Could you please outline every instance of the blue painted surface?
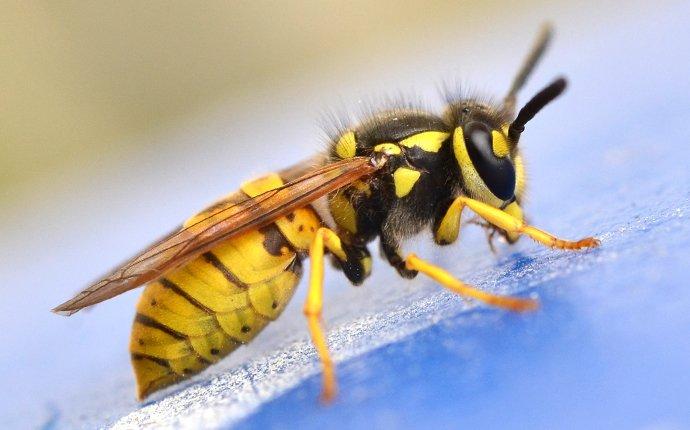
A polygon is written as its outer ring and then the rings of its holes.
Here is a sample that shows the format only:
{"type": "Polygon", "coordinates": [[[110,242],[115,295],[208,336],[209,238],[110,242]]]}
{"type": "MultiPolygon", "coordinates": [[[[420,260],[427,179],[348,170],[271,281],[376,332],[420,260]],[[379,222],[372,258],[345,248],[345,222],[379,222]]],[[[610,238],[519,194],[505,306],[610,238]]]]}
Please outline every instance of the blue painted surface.
{"type": "MultiPolygon", "coordinates": [[[[264,406],[260,412],[244,420],[238,428],[411,428],[690,428],[690,216],[690,95],[681,75],[662,83],[659,77],[642,73],[644,60],[638,59],[627,75],[612,76],[609,60],[603,60],[601,74],[612,80],[611,87],[634,81],[649,98],[640,100],[633,84],[621,91],[598,93],[598,103],[584,98],[566,103],[583,114],[592,109],[611,119],[583,124],[573,116],[574,129],[563,119],[562,139],[538,162],[540,180],[529,208],[537,226],[558,219],[547,227],[571,238],[591,233],[603,238],[602,248],[573,257],[562,257],[531,244],[517,252],[503,251],[493,269],[504,272],[503,282],[518,278],[519,290],[537,291],[543,305],[537,314],[519,316],[486,309],[463,312],[397,342],[368,353],[339,367],[342,394],[331,408],[320,407],[312,401],[321,384],[318,375],[264,406]],[[541,278],[538,272],[552,258],[566,258],[562,273],[541,278]],[[621,103],[616,109],[603,113],[600,106],[621,103]]],[[[628,49],[646,41],[641,37],[621,44],[628,49]]],[[[676,33],[678,45],[687,42],[687,29],[676,33]]],[[[651,61],[647,70],[654,72],[664,68],[651,61]]],[[[530,129],[540,129],[545,125],[537,119],[530,129]]],[[[676,57],[660,55],[670,64],[676,57]]],[[[655,53],[638,51],[659,60],[655,53]]]]}
{"type": "MultiPolygon", "coordinates": [[[[488,252],[481,233],[467,229],[458,245],[439,252],[427,247],[423,253],[480,288],[538,295],[543,305],[535,314],[515,315],[482,307],[467,308],[467,303],[428,283],[399,281],[383,263],[375,265],[376,275],[360,290],[344,292],[340,278],[332,277],[326,315],[339,363],[340,397],[332,407],[324,408],[314,401],[320,389],[320,375],[299,314],[299,295],[280,323],[270,327],[257,344],[239,351],[214,370],[141,406],[132,399],[133,382],[125,353],[134,294],[65,321],[44,312],[78,284],[83,255],[71,256],[85,237],[52,236],[57,257],[45,258],[47,274],[27,273],[32,285],[48,285],[49,280],[65,276],[63,290],[38,299],[22,295],[4,303],[3,317],[22,322],[22,329],[3,332],[0,367],[3,382],[16,389],[15,396],[1,406],[4,427],[91,428],[117,423],[123,425],[177,425],[184,428],[227,427],[239,420],[238,428],[349,428],[375,425],[379,428],[451,427],[468,428],[690,428],[690,285],[686,274],[690,261],[690,85],[682,53],[689,52],[688,5],[678,4],[619,21],[589,36],[580,34],[587,22],[559,23],[562,36],[522,99],[558,72],[566,72],[573,84],[565,96],[531,123],[523,137],[531,181],[527,209],[532,223],[569,239],[591,234],[602,237],[602,248],[582,253],[551,252],[523,239],[516,247],[503,247],[495,258],[488,252]],[[17,315],[16,309],[33,309],[26,300],[41,301],[40,314],[17,315]],[[226,397],[244,388],[252,403],[226,397]],[[21,360],[9,351],[26,350],[21,360]],[[240,412],[228,417],[231,406],[240,412]],[[282,355],[270,355],[275,346],[282,355]]],[[[162,224],[155,213],[133,234],[150,236],[150,226],[162,224]]],[[[179,209],[187,212],[198,188],[191,184],[179,209]]],[[[127,253],[121,249],[103,257],[104,266],[127,253]]],[[[102,224],[78,224],[79,231],[101,231],[102,224]]],[[[407,243],[408,250],[423,248],[423,240],[407,243]]],[[[128,231],[124,221],[112,231],[128,231]]],[[[175,225],[177,213],[163,224],[175,225]]]]}
{"type": "MultiPolygon", "coordinates": [[[[575,275],[560,277],[538,285],[544,310],[534,315],[519,316],[483,309],[457,315],[399,342],[382,348],[340,367],[341,396],[331,408],[318,408],[312,397],[320,388],[320,379],[316,377],[264,407],[262,411],[246,420],[239,428],[353,428],[435,428],[595,428],[687,428],[690,422],[688,399],[690,392],[690,349],[688,341],[690,294],[687,290],[686,267],[690,260],[686,201],[684,218],[670,218],[637,231],[614,248],[621,254],[619,259],[575,275]],[[652,257],[646,249],[651,239],[658,254],[652,257]],[[681,234],[681,238],[669,238],[669,234],[681,234]]],[[[613,252],[609,243],[605,252],[613,252]]]]}
{"type": "MultiPolygon", "coordinates": [[[[238,428],[331,428],[369,427],[384,428],[454,427],[459,428],[690,428],[690,287],[687,276],[690,259],[690,183],[687,146],[679,147],[673,144],[688,138],[688,127],[660,113],[649,112],[649,124],[666,123],[666,139],[654,141],[657,150],[650,150],[654,135],[645,136],[642,129],[635,136],[636,141],[616,140],[616,130],[590,132],[593,141],[610,143],[605,147],[591,147],[570,157],[570,163],[581,165],[590,157],[598,161],[594,168],[606,175],[605,193],[594,194],[572,191],[568,209],[584,204],[580,217],[564,216],[574,224],[568,230],[595,233],[604,239],[600,249],[568,258],[569,264],[560,264],[554,252],[541,250],[535,245],[499,258],[494,270],[507,270],[502,282],[517,277],[520,288],[538,292],[543,305],[539,313],[518,316],[483,308],[454,315],[397,343],[393,343],[340,366],[341,396],[331,408],[318,407],[312,400],[321,383],[317,376],[263,407],[261,411],[245,420],[238,428]],[[533,269],[540,270],[540,262],[561,265],[564,273],[543,279],[533,269]],[[637,155],[620,164],[605,162],[607,152],[617,149],[637,155]]],[[[559,209],[542,202],[540,218],[559,209]]],[[[566,179],[556,185],[578,187],[566,179]]]]}

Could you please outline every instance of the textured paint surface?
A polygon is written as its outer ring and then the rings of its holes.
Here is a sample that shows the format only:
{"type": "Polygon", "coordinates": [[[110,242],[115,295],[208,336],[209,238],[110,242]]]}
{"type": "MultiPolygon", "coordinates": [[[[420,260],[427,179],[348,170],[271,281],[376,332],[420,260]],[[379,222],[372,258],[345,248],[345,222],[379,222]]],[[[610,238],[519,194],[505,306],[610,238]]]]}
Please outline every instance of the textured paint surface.
{"type": "MultiPolygon", "coordinates": [[[[94,177],[79,197],[65,197],[61,223],[50,223],[26,213],[24,229],[4,230],[4,244],[21,243],[36,252],[30,256],[17,247],[7,249],[3,278],[8,288],[0,307],[2,349],[0,353],[0,376],[4,390],[13,389],[0,406],[1,427],[62,429],[107,427],[250,428],[344,428],[376,424],[379,428],[444,427],[483,428],[640,428],[681,429],[690,427],[690,341],[690,291],[687,268],[690,263],[690,115],[690,87],[687,66],[678,61],[679,52],[688,52],[687,4],[646,9],[634,7],[607,15],[604,22],[579,16],[556,23],[560,31],[551,51],[521,100],[560,71],[573,82],[564,97],[526,128],[523,141],[528,180],[526,215],[533,224],[571,239],[593,233],[603,240],[601,249],[576,254],[547,250],[523,238],[514,248],[501,246],[495,258],[487,249],[482,232],[474,226],[464,229],[456,246],[434,249],[428,235],[404,246],[444,266],[466,281],[486,290],[537,295],[543,303],[539,313],[519,316],[467,303],[424,281],[403,281],[376,258],[372,277],[362,288],[349,288],[338,273],[327,273],[326,321],[340,380],[341,395],[332,408],[323,408],[315,401],[321,387],[317,361],[300,312],[304,284],[279,322],[269,326],[255,344],[238,350],[213,369],[139,406],[134,400],[134,385],[127,357],[127,338],[137,294],[131,294],[66,320],[47,314],[47,309],[113,263],[190,214],[201,200],[235,189],[243,178],[284,165],[286,153],[268,154],[267,164],[227,173],[235,152],[220,149],[237,129],[224,129],[225,115],[161,140],[178,148],[193,147],[186,157],[164,156],[165,174],[147,158],[129,160],[131,169],[153,172],[136,180],[144,188],[117,188],[116,171],[94,177]],[[81,211],[90,216],[76,224],[67,215],[81,211]],[[189,166],[201,166],[218,176],[203,177],[189,166]],[[164,210],[154,211],[151,201],[166,201],[164,210]],[[28,264],[41,261],[41,271],[28,264]],[[201,148],[206,141],[214,150],[201,148]]],[[[490,72],[467,77],[496,92],[506,87],[520,52],[516,47],[497,69],[476,67],[490,72]]],[[[274,116],[277,129],[295,128],[294,141],[305,142],[311,112],[299,112],[300,118],[274,116]]],[[[449,70],[414,70],[407,76],[433,100],[433,80],[449,70]]],[[[408,81],[398,75],[393,86],[387,76],[375,83],[393,92],[408,81]]],[[[291,149],[290,161],[308,154],[305,145],[291,149]]],[[[506,40],[496,33],[492,41],[506,40]]]]}

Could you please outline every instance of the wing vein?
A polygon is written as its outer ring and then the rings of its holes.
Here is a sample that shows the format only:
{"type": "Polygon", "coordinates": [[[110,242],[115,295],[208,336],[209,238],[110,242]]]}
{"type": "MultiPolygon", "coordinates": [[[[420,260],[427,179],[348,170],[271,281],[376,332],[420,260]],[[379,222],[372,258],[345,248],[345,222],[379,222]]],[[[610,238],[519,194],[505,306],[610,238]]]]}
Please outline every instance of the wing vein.
{"type": "Polygon", "coordinates": [[[280,187],[243,200],[239,202],[231,202],[229,198],[214,205],[199,214],[200,219],[173,232],[155,243],[144,251],[115,269],[107,276],[88,287],[69,300],[53,309],[57,314],[70,315],[83,308],[100,302],[159,278],[167,272],[210,250],[218,243],[255,228],[263,227],[276,219],[325,195],[351,183],[380,169],[386,162],[386,156],[357,157],[328,164],[310,171],[280,187]]]}

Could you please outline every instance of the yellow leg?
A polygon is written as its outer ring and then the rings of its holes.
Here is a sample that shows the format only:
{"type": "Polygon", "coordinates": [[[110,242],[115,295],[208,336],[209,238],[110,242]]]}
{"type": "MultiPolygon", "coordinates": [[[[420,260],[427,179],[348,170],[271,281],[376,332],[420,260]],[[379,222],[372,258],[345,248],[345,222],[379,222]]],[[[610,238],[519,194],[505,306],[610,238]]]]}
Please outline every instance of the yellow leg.
{"type": "Polygon", "coordinates": [[[454,292],[463,296],[473,298],[484,302],[490,305],[518,312],[522,312],[534,310],[538,308],[538,301],[530,299],[524,299],[506,296],[501,296],[488,293],[477,289],[467,285],[455,278],[449,273],[443,269],[417,257],[415,254],[409,254],[405,261],[406,267],[411,270],[415,270],[426,275],[435,280],[445,287],[454,292]]]}
{"type": "Polygon", "coordinates": [[[330,356],[321,317],[323,302],[324,258],[324,247],[343,260],[347,260],[346,255],[342,248],[340,239],[335,232],[326,228],[320,228],[316,233],[309,250],[310,262],[310,276],[308,293],[304,308],[304,313],[307,319],[309,331],[323,367],[323,384],[322,401],[329,402],[334,398],[337,392],[337,385],[334,365],[330,356]]]}
{"type": "Polygon", "coordinates": [[[577,241],[569,241],[558,238],[542,230],[526,224],[517,218],[503,211],[473,199],[462,196],[457,198],[454,204],[458,203],[460,212],[464,206],[468,207],[483,219],[509,233],[518,234],[524,234],[536,241],[550,247],[555,248],[573,250],[585,248],[597,247],[600,243],[598,239],[592,237],[588,237],[577,241]]]}

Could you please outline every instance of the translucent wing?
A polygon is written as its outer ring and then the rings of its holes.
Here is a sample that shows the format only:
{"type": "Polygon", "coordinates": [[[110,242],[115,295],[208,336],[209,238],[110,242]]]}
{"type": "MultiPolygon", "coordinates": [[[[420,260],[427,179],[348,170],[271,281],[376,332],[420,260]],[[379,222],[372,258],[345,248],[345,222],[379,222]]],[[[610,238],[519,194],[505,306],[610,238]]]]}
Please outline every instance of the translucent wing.
{"type": "Polygon", "coordinates": [[[276,189],[268,191],[255,197],[239,201],[229,199],[219,202],[195,217],[182,228],[170,234],[151,246],[146,250],[117,268],[107,276],[79,293],[75,297],[53,309],[54,312],[64,315],[71,315],[81,309],[106,300],[158,278],[167,272],[188,262],[197,256],[211,249],[222,241],[247,231],[265,226],[281,216],[306,205],[321,197],[379,169],[385,162],[385,157],[356,157],[316,168],[276,189]]]}

